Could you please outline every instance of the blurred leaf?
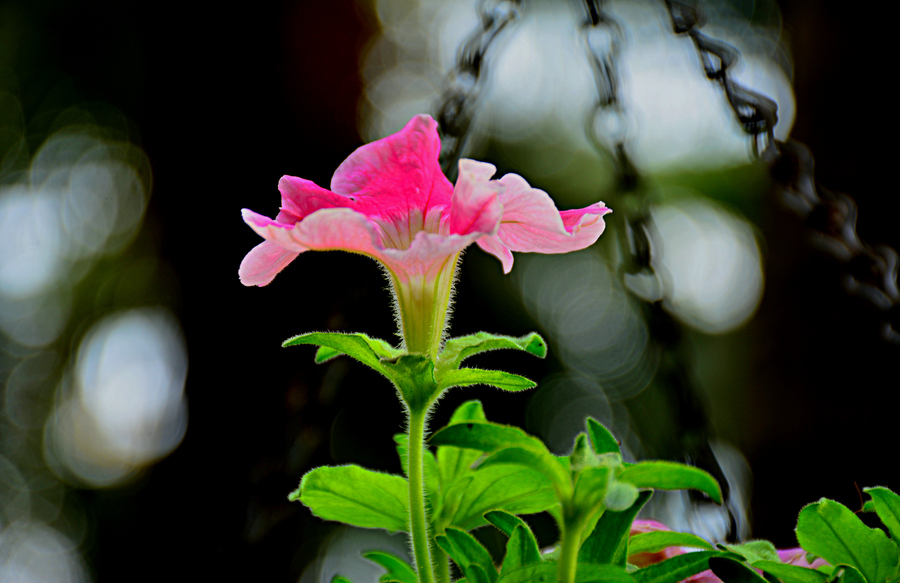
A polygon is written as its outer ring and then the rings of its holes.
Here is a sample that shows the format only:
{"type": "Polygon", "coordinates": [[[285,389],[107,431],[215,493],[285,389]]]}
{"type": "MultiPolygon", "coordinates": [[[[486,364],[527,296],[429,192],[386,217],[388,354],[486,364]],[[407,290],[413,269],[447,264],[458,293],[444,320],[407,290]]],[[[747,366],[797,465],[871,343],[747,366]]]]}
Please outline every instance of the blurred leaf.
{"type": "Polygon", "coordinates": [[[652,491],[643,491],[638,494],[638,499],[626,510],[621,512],[605,511],[588,537],[583,542],[578,555],[579,563],[611,564],[624,567],[626,563],[626,552],[632,523],[640,510],[652,496],[652,491]]]}
{"type": "Polygon", "coordinates": [[[714,574],[725,583],[768,583],[767,580],[758,574],[751,568],[742,562],[736,560],[729,557],[713,557],[709,559],[709,565],[714,574]]]}
{"type": "Polygon", "coordinates": [[[470,581],[472,583],[491,583],[491,579],[482,567],[478,565],[472,564],[465,569],[466,581],[470,581]]]}
{"type": "Polygon", "coordinates": [[[836,583],[866,583],[866,580],[860,572],[852,567],[843,566],[836,580],[836,583]]]}
{"type": "Polygon", "coordinates": [[[759,569],[776,577],[784,583],[823,583],[829,578],[826,574],[814,569],[764,560],[753,562],[753,567],[759,569]]]}
{"type": "Polygon", "coordinates": [[[299,500],[311,510],[313,514],[323,519],[339,521],[354,526],[369,528],[381,528],[391,532],[406,531],[408,527],[408,487],[407,480],[399,476],[376,472],[352,465],[336,467],[318,467],[303,476],[299,488],[289,495],[289,500],[299,500]]]}
{"type": "Polygon", "coordinates": [[[627,509],[636,501],[639,492],[636,486],[629,483],[616,480],[612,480],[607,486],[603,501],[604,507],[612,511],[623,511],[627,509]]]}
{"type": "Polygon", "coordinates": [[[501,371],[469,368],[450,370],[440,377],[440,390],[458,386],[466,386],[480,384],[493,386],[503,390],[515,392],[530,389],[536,386],[534,382],[522,376],[501,371]]]}
{"type": "Polygon", "coordinates": [[[698,548],[708,550],[714,550],[714,548],[710,543],[695,535],[688,533],[665,531],[659,531],[639,534],[631,537],[628,543],[628,557],[640,553],[656,553],[666,548],[673,547],[683,547],[698,548]]]}
{"type": "Polygon", "coordinates": [[[491,524],[503,532],[507,537],[511,536],[517,526],[528,526],[526,522],[518,516],[506,511],[500,510],[492,510],[484,514],[484,518],[491,524]]]}
{"type": "Polygon", "coordinates": [[[621,454],[619,443],[609,430],[599,422],[588,416],[586,422],[589,436],[595,453],[599,454],[614,453],[621,454]]]}
{"type": "Polygon", "coordinates": [[[717,503],[722,504],[722,495],[718,483],[708,472],[692,466],[666,461],[648,461],[638,463],[627,467],[618,478],[619,481],[630,483],[639,488],[651,488],[663,490],[695,489],[705,493],[717,503]]]}
{"type": "Polygon", "coordinates": [[[895,544],[900,544],[900,495],[899,495],[884,487],[874,487],[872,488],[864,488],[864,491],[872,497],[871,501],[878,516],[882,522],[888,529],[895,544]]]}
{"type": "Polygon", "coordinates": [[[726,549],[744,557],[749,563],[753,564],[757,561],[764,560],[764,561],[781,562],[775,547],[771,542],[764,540],[753,540],[745,543],[732,545],[723,545],[726,549]]]}
{"type": "Polygon", "coordinates": [[[412,567],[404,560],[389,553],[380,551],[363,552],[363,557],[383,567],[387,572],[378,580],[382,582],[393,581],[397,581],[401,583],[418,583],[418,578],[412,567]]]}
{"type": "MultiPolygon", "coordinates": [[[[442,486],[446,489],[463,476],[471,472],[471,466],[481,455],[480,451],[445,445],[437,448],[437,460],[440,471],[442,486]]],[[[481,402],[477,400],[471,400],[460,405],[452,415],[448,426],[461,423],[486,421],[481,402]]]]}
{"type": "Polygon", "coordinates": [[[331,580],[331,583],[351,583],[353,582],[344,577],[339,575],[335,575],[331,580]]]}
{"type": "Polygon", "coordinates": [[[540,335],[533,333],[517,338],[513,337],[496,335],[484,332],[480,332],[475,334],[451,339],[446,343],[445,347],[439,355],[437,369],[441,372],[458,369],[463,360],[477,354],[488,351],[500,349],[512,349],[521,350],[542,358],[546,357],[547,345],[540,335]]]}
{"type": "MultiPolygon", "coordinates": [[[[621,568],[609,565],[578,564],[575,583],[634,583],[635,579],[621,568]]],[[[557,579],[558,564],[545,562],[541,564],[513,570],[508,573],[504,572],[497,583],[556,583],[557,579]]]]}
{"type": "Polygon", "coordinates": [[[689,577],[708,569],[710,558],[726,555],[721,551],[697,551],[678,555],[633,572],[632,576],[637,583],[678,583],[689,577]]]}
{"type": "Polygon", "coordinates": [[[833,565],[845,564],[857,568],[868,583],[886,583],[897,575],[900,553],[897,546],[888,539],[884,532],[879,529],[870,529],[848,508],[837,502],[823,498],[819,502],[808,505],[801,510],[796,530],[797,538],[802,548],[821,557],[833,565]]]}
{"type": "MultiPolygon", "coordinates": [[[[607,467],[597,467],[593,468],[587,468],[581,471],[577,478],[572,501],[575,508],[586,515],[592,512],[603,500],[607,490],[613,471],[607,467]]],[[[626,508],[631,505],[629,503],[626,508]]]]}
{"type": "Polygon", "coordinates": [[[530,528],[526,525],[519,525],[515,529],[507,542],[506,551],[502,566],[502,572],[539,564],[543,561],[538,544],[530,528]]]}
{"type": "Polygon", "coordinates": [[[447,528],[444,535],[438,535],[436,539],[437,545],[452,558],[466,575],[467,579],[474,582],[473,573],[468,570],[469,566],[474,565],[480,567],[491,583],[496,582],[498,575],[493,565],[493,561],[487,550],[473,536],[466,532],[455,528],[447,528]]]}

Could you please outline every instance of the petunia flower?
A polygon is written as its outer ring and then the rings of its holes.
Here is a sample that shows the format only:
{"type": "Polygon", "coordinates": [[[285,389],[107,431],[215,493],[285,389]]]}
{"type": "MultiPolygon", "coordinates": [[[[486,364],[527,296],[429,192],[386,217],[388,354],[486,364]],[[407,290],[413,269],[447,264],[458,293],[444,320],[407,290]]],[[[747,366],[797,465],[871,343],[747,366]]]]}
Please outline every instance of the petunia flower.
{"type": "Polygon", "coordinates": [[[548,194],[531,186],[521,177],[511,173],[492,181],[496,168],[490,164],[462,158],[459,163],[459,175],[455,187],[446,179],[437,161],[440,147],[436,121],[426,115],[417,115],[398,133],[360,147],[336,169],[329,191],[301,178],[285,176],[278,182],[283,204],[274,220],[244,208],[243,220],[266,240],[246,255],[238,271],[243,285],[265,286],[301,253],[310,250],[341,250],[365,255],[379,261],[387,271],[395,294],[397,315],[407,351],[435,355],[443,338],[460,253],[473,242],[500,260],[507,274],[513,265],[512,251],[562,253],[584,248],[594,243],[606,227],[602,217],[611,211],[600,202],[580,210],[558,211],[548,194]]]}

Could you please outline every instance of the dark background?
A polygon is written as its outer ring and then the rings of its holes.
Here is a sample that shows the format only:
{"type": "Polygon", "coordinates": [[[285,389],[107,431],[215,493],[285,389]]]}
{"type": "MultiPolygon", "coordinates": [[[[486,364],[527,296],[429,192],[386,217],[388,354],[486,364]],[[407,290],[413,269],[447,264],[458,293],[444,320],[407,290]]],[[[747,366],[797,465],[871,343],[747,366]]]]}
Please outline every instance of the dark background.
{"type": "MultiPolygon", "coordinates": [[[[84,547],[96,580],[296,580],[328,527],[285,497],[313,465],[350,462],[396,471],[389,438],[403,423],[388,385],[373,373],[345,363],[313,367],[311,349],[280,350],[281,340],[304,331],[328,329],[361,331],[391,339],[394,330],[385,284],[375,264],[346,254],[307,254],[267,288],[244,288],[236,277],[240,260],[259,238],[239,220],[242,206],[272,214],[278,201],[277,180],[286,173],[327,185],[336,166],[361,143],[356,130],[360,52],[375,29],[367,13],[348,0],[204,6],[163,2],[5,2],[3,15],[17,14],[21,25],[18,73],[23,107],[33,109],[52,88],[65,83],[80,100],[109,102],[133,120],[154,171],[154,187],[144,234],[178,275],[179,286],[165,296],[181,319],[189,347],[189,429],[182,446],[133,485],[107,490],[79,490],[93,527],[84,547]]],[[[824,495],[858,507],[854,484],[899,487],[891,396],[897,389],[898,347],[880,342],[872,313],[841,291],[839,267],[807,245],[802,225],[767,198],[763,228],[768,264],[766,297],[753,325],[755,342],[745,355],[759,384],[751,414],[759,427],[747,454],[754,473],[753,535],[792,547],[794,519],[801,506],[824,495]]],[[[820,182],[854,196],[859,206],[859,233],[868,242],[898,245],[893,98],[886,81],[896,64],[888,18],[854,3],[782,1],[784,26],[793,55],[797,114],[792,137],[812,147],[820,182]]],[[[483,312],[473,271],[464,264],[453,328],[459,334],[482,328],[518,334],[530,326],[483,312]]],[[[527,397],[460,390],[443,401],[434,425],[444,422],[454,404],[475,396],[485,398],[494,420],[520,424],[527,397]]],[[[553,365],[511,356],[495,361],[538,379],[553,365]]]]}

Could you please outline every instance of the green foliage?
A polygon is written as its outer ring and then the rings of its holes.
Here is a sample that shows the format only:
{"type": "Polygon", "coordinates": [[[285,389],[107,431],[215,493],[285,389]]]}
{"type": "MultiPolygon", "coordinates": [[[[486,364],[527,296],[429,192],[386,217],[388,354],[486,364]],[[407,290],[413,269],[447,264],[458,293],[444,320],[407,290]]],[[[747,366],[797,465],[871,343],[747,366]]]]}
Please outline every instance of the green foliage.
{"type": "Polygon", "coordinates": [[[636,583],[678,583],[685,579],[708,569],[710,558],[721,556],[725,553],[721,551],[699,551],[675,556],[655,564],[646,567],[633,572],[632,576],[636,583]]]}
{"type": "MultiPolygon", "coordinates": [[[[576,576],[575,583],[635,583],[635,579],[623,569],[610,565],[592,565],[586,564],[580,566],[576,576]]],[[[499,578],[498,583],[555,583],[557,579],[557,565],[548,563],[525,567],[505,573],[499,578]]]]}
{"type": "Polygon", "coordinates": [[[768,583],[765,579],[744,563],[729,557],[718,556],[709,558],[709,565],[714,574],[725,583],[768,583]]]}
{"type": "Polygon", "coordinates": [[[363,552],[363,557],[385,568],[387,572],[379,578],[380,583],[387,583],[391,582],[402,583],[418,583],[418,578],[412,567],[404,560],[389,553],[380,551],[363,552]]]}
{"type": "Polygon", "coordinates": [[[372,471],[353,465],[336,467],[319,467],[309,472],[302,478],[299,488],[290,494],[289,500],[299,500],[320,518],[339,521],[354,526],[370,528],[381,528],[390,532],[407,531],[409,518],[408,489],[407,480],[401,477],[372,471]]]}
{"type": "Polygon", "coordinates": [[[759,560],[753,563],[753,567],[770,574],[779,579],[784,583],[824,583],[828,578],[826,574],[816,570],[794,565],[789,565],[778,562],[759,560]]]}
{"type": "Polygon", "coordinates": [[[540,564],[543,560],[536,538],[528,525],[520,518],[510,513],[503,511],[491,511],[484,514],[484,518],[503,532],[508,538],[505,555],[501,569],[501,574],[525,567],[540,564]]]}
{"type": "Polygon", "coordinates": [[[344,577],[339,575],[336,575],[332,578],[330,583],[351,583],[353,582],[344,577]]]}
{"type": "Polygon", "coordinates": [[[747,562],[754,564],[758,561],[762,560],[776,562],[781,562],[775,547],[771,542],[763,540],[753,540],[745,543],[732,545],[721,545],[726,549],[739,555],[745,558],[747,562]]]}
{"type": "Polygon", "coordinates": [[[643,491],[638,494],[637,500],[627,509],[623,511],[607,511],[603,513],[590,534],[581,545],[578,556],[578,563],[611,564],[622,567],[626,566],[626,557],[630,545],[629,536],[632,523],[640,510],[652,496],[652,491],[643,491]]]}
{"type": "Polygon", "coordinates": [[[714,548],[710,543],[699,537],[690,533],[686,533],[667,531],[657,531],[638,534],[630,538],[628,545],[628,557],[640,553],[655,553],[670,547],[689,547],[707,550],[714,550],[714,548]]]}
{"type": "Polygon", "coordinates": [[[597,454],[603,454],[610,453],[621,454],[619,443],[609,430],[600,423],[592,418],[588,418],[586,423],[592,446],[594,450],[597,454]]]}
{"type": "Polygon", "coordinates": [[[454,528],[447,528],[444,535],[438,535],[435,540],[439,547],[454,560],[469,581],[479,581],[484,574],[491,583],[496,583],[498,576],[491,557],[487,550],[471,535],[464,531],[454,528]],[[478,568],[469,569],[473,566],[478,568]]]}
{"type": "Polygon", "coordinates": [[[872,497],[871,502],[877,515],[888,529],[892,540],[896,544],[900,544],[900,496],[888,489],[883,487],[864,488],[864,491],[872,497]]]}
{"type": "Polygon", "coordinates": [[[896,583],[900,570],[900,550],[895,542],[888,539],[882,530],[867,527],[853,512],[840,503],[822,498],[819,502],[808,505],[801,510],[796,530],[797,538],[803,549],[821,557],[834,566],[845,565],[855,568],[867,583],[896,583]]]}
{"type": "Polygon", "coordinates": [[[715,479],[707,472],[695,467],[668,461],[649,461],[632,465],[626,468],[619,477],[621,481],[630,483],[639,488],[650,488],[664,490],[695,489],[705,493],[718,504],[722,503],[721,489],[715,479]]]}

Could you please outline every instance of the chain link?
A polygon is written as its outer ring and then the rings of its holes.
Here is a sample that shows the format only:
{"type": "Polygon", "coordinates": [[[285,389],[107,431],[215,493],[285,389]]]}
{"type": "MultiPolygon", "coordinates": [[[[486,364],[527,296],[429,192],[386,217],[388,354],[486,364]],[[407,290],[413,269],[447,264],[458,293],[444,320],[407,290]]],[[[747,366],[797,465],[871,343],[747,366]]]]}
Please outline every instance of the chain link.
{"type": "Polygon", "coordinates": [[[442,141],[440,164],[445,174],[452,180],[457,172],[457,164],[467,137],[469,128],[473,115],[482,76],[486,68],[486,56],[492,44],[507,25],[518,19],[522,0],[481,0],[479,3],[480,27],[474,30],[464,42],[459,51],[454,69],[448,74],[439,104],[436,108],[442,141]]]}
{"type": "Polygon", "coordinates": [[[813,156],[806,146],[793,140],[781,142],[774,139],[774,128],[777,122],[777,104],[769,98],[737,84],[729,75],[729,70],[739,59],[739,52],[732,46],[704,35],[699,29],[706,22],[700,7],[676,0],[665,0],[675,34],[687,34],[694,43],[708,78],[720,84],[744,132],[752,136],[754,154],[768,164],[783,203],[803,220],[811,231],[811,242],[840,262],[844,268],[843,285],[848,294],[861,299],[878,313],[881,319],[881,333],[886,340],[900,344],[900,291],[898,287],[898,268],[900,261],[897,251],[887,246],[873,246],[861,240],[856,231],[857,208],[854,200],[845,194],[831,191],[816,183],[813,156]]]}
{"type": "MultiPolygon", "coordinates": [[[[648,350],[669,355],[686,352],[681,325],[664,309],[665,285],[652,264],[652,240],[657,239],[649,213],[645,185],[628,152],[628,142],[626,112],[620,93],[618,67],[623,38],[621,26],[611,15],[603,11],[601,0],[582,0],[586,17],[582,31],[597,90],[597,99],[586,120],[586,131],[589,139],[600,153],[611,152],[615,160],[618,191],[622,196],[617,209],[624,217],[624,228],[619,230],[622,239],[623,261],[621,269],[624,284],[629,293],[639,299],[651,340],[648,350]],[[598,119],[613,119],[614,123],[599,124],[598,119]]],[[[661,364],[656,373],[659,384],[666,387],[681,427],[680,454],[689,462],[710,472],[722,486],[729,531],[724,536],[729,539],[743,535],[747,525],[737,519],[745,514],[731,494],[729,482],[710,444],[709,438],[712,433],[706,408],[688,365],[690,356],[682,354],[683,358],[658,359],[661,364]]],[[[707,502],[702,495],[691,493],[690,497],[698,506],[707,502]]]]}

